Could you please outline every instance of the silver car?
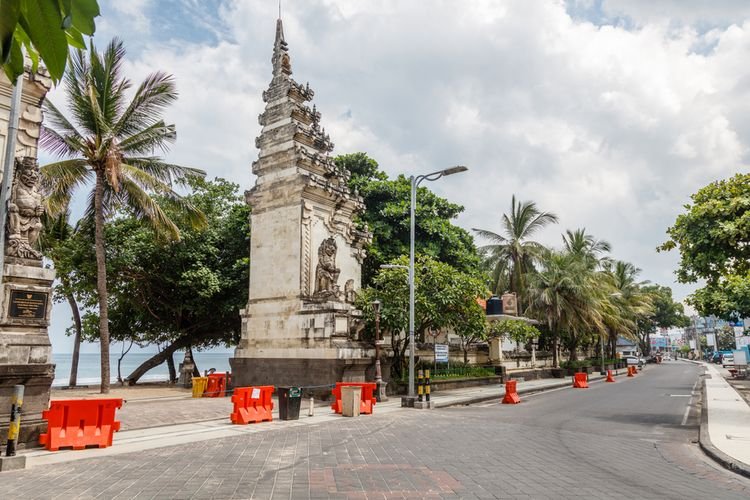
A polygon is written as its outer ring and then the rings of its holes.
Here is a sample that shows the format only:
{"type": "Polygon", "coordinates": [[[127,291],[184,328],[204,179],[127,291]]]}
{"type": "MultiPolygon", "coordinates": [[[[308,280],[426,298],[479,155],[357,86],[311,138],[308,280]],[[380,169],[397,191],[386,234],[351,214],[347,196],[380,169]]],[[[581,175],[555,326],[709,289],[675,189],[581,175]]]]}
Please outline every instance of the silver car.
{"type": "Polygon", "coordinates": [[[733,366],[734,366],[734,358],[733,353],[727,353],[722,356],[722,367],[733,366]]]}

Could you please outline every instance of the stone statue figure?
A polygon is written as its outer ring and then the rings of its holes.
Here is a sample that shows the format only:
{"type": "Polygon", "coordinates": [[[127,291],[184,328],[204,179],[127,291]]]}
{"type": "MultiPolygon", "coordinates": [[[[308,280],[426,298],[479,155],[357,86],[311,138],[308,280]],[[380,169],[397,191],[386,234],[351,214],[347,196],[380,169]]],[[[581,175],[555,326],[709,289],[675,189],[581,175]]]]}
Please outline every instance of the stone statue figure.
{"type": "Polygon", "coordinates": [[[44,212],[42,196],[39,192],[39,174],[36,159],[32,157],[26,157],[15,160],[15,174],[8,207],[7,240],[6,255],[14,257],[29,259],[42,259],[42,254],[35,248],[42,228],[41,216],[44,212]]]}
{"type": "Polygon", "coordinates": [[[356,300],[356,293],[354,289],[354,279],[350,279],[346,281],[344,288],[344,299],[346,303],[354,304],[356,300]]]}
{"type": "Polygon", "coordinates": [[[340,273],[340,269],[336,267],[336,260],[337,245],[333,237],[329,237],[322,242],[318,250],[318,263],[316,267],[314,297],[319,298],[338,298],[340,293],[337,281],[340,273]]]}

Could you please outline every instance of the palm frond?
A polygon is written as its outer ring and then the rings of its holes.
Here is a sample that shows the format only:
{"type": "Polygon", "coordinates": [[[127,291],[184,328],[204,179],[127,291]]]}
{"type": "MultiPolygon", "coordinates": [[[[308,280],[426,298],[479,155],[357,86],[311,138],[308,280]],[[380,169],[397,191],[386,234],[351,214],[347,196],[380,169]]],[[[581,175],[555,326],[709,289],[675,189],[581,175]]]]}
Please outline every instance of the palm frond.
{"type": "Polygon", "coordinates": [[[86,154],[86,147],[85,140],[79,136],[69,135],[63,136],[56,131],[45,126],[42,126],[40,135],[39,144],[43,149],[60,158],[82,155],[86,154]]]}
{"type": "Polygon", "coordinates": [[[110,128],[117,120],[121,113],[123,105],[124,93],[130,86],[129,81],[121,77],[121,69],[125,55],[125,49],[122,41],[114,37],[109,43],[101,56],[97,52],[92,42],[90,47],[91,59],[91,74],[98,96],[97,102],[103,120],[110,128]]]}
{"type": "Polygon", "coordinates": [[[195,179],[203,179],[207,173],[203,170],[192,167],[187,167],[169,163],[163,161],[157,157],[127,157],[126,162],[134,167],[144,171],[157,178],[165,183],[172,184],[184,185],[195,179]]]}
{"type": "Polygon", "coordinates": [[[85,141],[84,136],[68,119],[49,99],[45,99],[43,106],[44,114],[44,128],[49,128],[66,137],[75,138],[81,143],[85,141]]]}
{"type": "Polygon", "coordinates": [[[482,229],[472,228],[472,232],[473,231],[480,237],[488,240],[496,244],[502,244],[508,241],[506,238],[492,231],[482,229]]]}
{"type": "Polygon", "coordinates": [[[153,125],[153,117],[159,115],[166,107],[174,102],[178,96],[172,75],[161,72],[157,72],[147,76],[139,87],[130,103],[114,127],[115,132],[119,135],[132,135],[144,128],[153,125]]]}
{"type": "Polygon", "coordinates": [[[70,159],[48,164],[40,168],[40,187],[45,196],[45,209],[52,217],[67,209],[71,197],[76,190],[87,183],[93,181],[94,175],[85,159],[70,159]]]}
{"type": "Polygon", "coordinates": [[[164,152],[168,151],[168,144],[174,143],[176,139],[176,130],[174,125],[167,125],[161,120],[144,129],[139,129],[135,134],[123,139],[120,143],[120,147],[125,155],[130,153],[139,155],[152,152],[156,149],[160,149],[164,152]]]}

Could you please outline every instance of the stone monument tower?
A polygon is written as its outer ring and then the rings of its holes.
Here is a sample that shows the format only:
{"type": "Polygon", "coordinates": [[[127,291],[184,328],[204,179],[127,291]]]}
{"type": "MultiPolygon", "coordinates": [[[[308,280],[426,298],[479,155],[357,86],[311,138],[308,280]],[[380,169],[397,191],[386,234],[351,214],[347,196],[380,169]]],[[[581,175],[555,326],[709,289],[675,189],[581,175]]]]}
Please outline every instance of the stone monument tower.
{"type": "Polygon", "coordinates": [[[326,384],[343,380],[364,380],[364,370],[372,364],[372,352],[369,345],[355,339],[360,313],[352,304],[361,283],[361,265],[365,255],[364,246],[370,239],[370,233],[355,226],[353,216],[364,208],[361,198],[347,189],[348,172],[337,168],[329,156],[334,146],[320,124],[321,115],[316,109],[305,104],[313,98],[313,90],[294,81],[281,19],[278,19],[272,59],[273,79],[262,96],[267,108],[258,118],[263,131],[256,139],[259,154],[251,169],[257,177],[255,186],[245,195],[252,208],[249,299],[246,309],[242,310],[242,337],[231,363],[237,386],[267,384],[304,386],[326,384]]]}

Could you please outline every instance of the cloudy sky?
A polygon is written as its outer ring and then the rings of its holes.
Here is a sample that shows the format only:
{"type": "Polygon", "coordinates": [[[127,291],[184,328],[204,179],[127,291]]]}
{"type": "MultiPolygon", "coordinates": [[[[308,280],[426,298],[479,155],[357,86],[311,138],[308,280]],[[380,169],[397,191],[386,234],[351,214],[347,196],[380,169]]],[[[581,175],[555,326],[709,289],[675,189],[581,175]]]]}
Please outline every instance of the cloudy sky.
{"type": "MultiPolygon", "coordinates": [[[[746,169],[750,139],[750,76],[746,70],[750,47],[750,1],[651,0],[384,1],[283,0],[282,16],[296,81],[311,84],[322,121],[336,146],[334,154],[366,151],[391,175],[424,173],[463,163],[470,172],[431,183],[430,188],[465,207],[459,225],[500,231],[500,218],[514,194],[558,215],[561,223],[538,236],[544,243],[560,246],[560,232],[580,227],[613,244],[613,255],[641,267],[642,278],[672,286],[678,298],[684,298],[693,288],[672,282],[678,256],[654,251],[692,193],[709,182],[746,169]]],[[[199,167],[249,188],[254,181],[249,165],[258,155],[253,143],[260,130],[257,119],[263,108],[261,94],[271,79],[270,59],[278,8],[277,1],[132,0],[127,2],[100,0],[103,16],[98,20],[95,41],[102,48],[113,35],[123,39],[129,52],[125,73],[135,82],[158,69],[175,75],[181,98],[167,115],[177,128],[179,140],[168,155],[170,161],[199,167]]],[[[60,334],[70,318],[66,307],[56,307],[53,337],[57,351],[69,351],[70,341],[60,334]]],[[[52,91],[50,99],[61,104],[61,93],[52,91]]]]}

